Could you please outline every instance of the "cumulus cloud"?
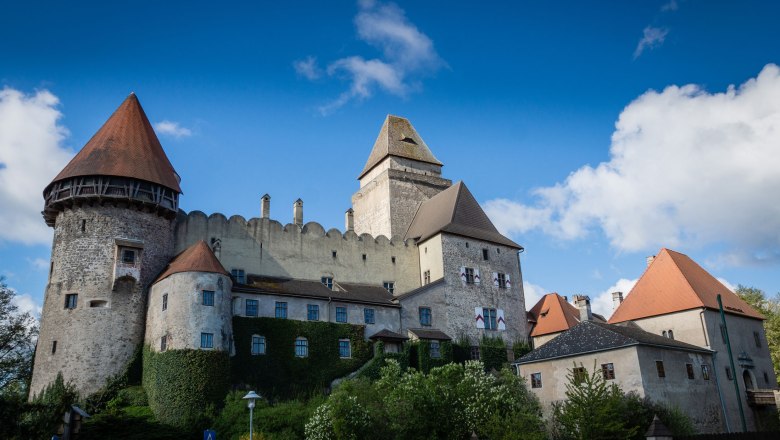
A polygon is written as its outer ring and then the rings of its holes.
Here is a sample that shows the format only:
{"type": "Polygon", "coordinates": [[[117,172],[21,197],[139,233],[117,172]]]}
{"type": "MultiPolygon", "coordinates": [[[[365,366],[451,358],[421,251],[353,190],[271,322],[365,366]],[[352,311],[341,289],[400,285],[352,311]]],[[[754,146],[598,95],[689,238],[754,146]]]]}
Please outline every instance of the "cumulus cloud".
{"type": "Polygon", "coordinates": [[[192,135],[192,131],[187,128],[182,126],[177,122],[166,120],[161,121],[154,124],[156,133],[169,136],[176,137],[174,138],[188,137],[192,135]]]}
{"type": "MultiPolygon", "coordinates": [[[[355,55],[342,58],[329,63],[325,71],[329,77],[341,78],[349,83],[349,88],[332,101],[318,108],[322,114],[326,115],[353,100],[362,100],[370,97],[379,89],[396,96],[405,97],[412,90],[419,88],[419,78],[435,71],[444,64],[434,49],[433,42],[413,24],[409,22],[403,10],[394,4],[375,1],[361,1],[358,6],[360,10],[354,21],[359,39],[381,51],[383,57],[370,59],[355,55]]],[[[310,80],[318,79],[322,74],[313,56],[294,62],[294,68],[298,74],[310,80]]]]}
{"type": "Polygon", "coordinates": [[[21,314],[28,312],[36,321],[40,319],[40,317],[42,310],[42,306],[36,302],[34,298],[29,294],[19,294],[17,293],[12,300],[12,304],[16,305],[18,307],[17,312],[21,314]]]}
{"type": "Polygon", "coordinates": [[[660,92],[648,91],[629,104],[620,115],[613,133],[609,160],[594,167],[586,165],[570,174],[562,183],[534,190],[537,201],[534,207],[504,199],[489,201],[485,204],[486,211],[503,232],[512,235],[536,228],[561,239],[580,239],[596,227],[603,232],[613,247],[621,251],[654,251],[661,247],[720,245],[727,250],[718,260],[731,265],[780,261],[780,205],[774,199],[780,191],[780,173],[776,170],[780,160],[780,68],[770,63],[757,76],[738,87],[731,86],[724,92],[710,93],[695,85],[669,86],[660,92]]]}
{"type": "Polygon", "coordinates": [[[297,73],[302,76],[309,80],[314,80],[319,79],[322,73],[317,63],[316,57],[310,56],[302,60],[298,60],[293,63],[293,66],[296,72],[297,73]]]}
{"type": "Polygon", "coordinates": [[[5,86],[0,93],[0,241],[16,241],[28,244],[43,244],[51,242],[51,231],[42,220],[40,213],[43,207],[42,190],[68,162],[74,153],[62,144],[70,132],[60,123],[59,99],[46,89],[29,94],[5,86]]]}
{"type": "Polygon", "coordinates": [[[666,37],[669,32],[669,28],[663,28],[648,26],[643,29],[643,35],[636,47],[633,57],[636,59],[647,49],[653,49],[661,46],[665,40],[666,37]]]}
{"type": "Polygon", "coordinates": [[[613,303],[612,292],[622,292],[624,301],[638,280],[638,278],[632,280],[621,278],[614,284],[602,292],[591,298],[591,306],[592,312],[604,316],[607,320],[613,314],[613,303]]]}
{"type": "Polygon", "coordinates": [[[538,285],[525,281],[523,281],[523,287],[525,300],[525,304],[526,310],[530,310],[541,298],[549,292],[542,287],[538,285]]]}

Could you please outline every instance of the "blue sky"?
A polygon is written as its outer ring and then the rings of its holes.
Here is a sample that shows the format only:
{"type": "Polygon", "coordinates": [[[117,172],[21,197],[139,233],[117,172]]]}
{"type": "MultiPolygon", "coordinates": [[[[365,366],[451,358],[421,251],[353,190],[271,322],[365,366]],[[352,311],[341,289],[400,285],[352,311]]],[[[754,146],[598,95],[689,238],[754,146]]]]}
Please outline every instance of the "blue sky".
{"type": "MultiPolygon", "coordinates": [[[[463,179],[500,228],[526,247],[522,266],[530,299],[547,290],[603,298],[609,289],[627,289],[643,270],[646,258],[663,246],[683,252],[729,283],[757,286],[772,294],[780,290],[780,214],[777,201],[780,177],[771,165],[780,163],[780,59],[780,6],[776,2],[676,1],[620,2],[456,2],[135,2],[132,7],[110,2],[6,2],[0,20],[0,204],[0,274],[32,304],[42,304],[52,236],[38,213],[44,205],[40,193],[61,166],[91,137],[131,90],[139,97],[170,158],[182,178],[182,209],[257,217],[262,193],[272,195],[272,218],[290,222],[292,202],[303,198],[305,219],[340,228],[362,168],[386,113],[408,117],[454,181],[463,179]]],[[[596,305],[608,313],[605,299],[596,305]]]]}

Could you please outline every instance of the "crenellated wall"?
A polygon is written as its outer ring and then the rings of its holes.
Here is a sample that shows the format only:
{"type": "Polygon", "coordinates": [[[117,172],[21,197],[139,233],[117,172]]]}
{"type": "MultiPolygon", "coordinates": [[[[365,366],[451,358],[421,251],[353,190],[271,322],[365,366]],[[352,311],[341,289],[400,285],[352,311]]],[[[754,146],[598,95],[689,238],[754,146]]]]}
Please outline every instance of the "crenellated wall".
{"type": "Polygon", "coordinates": [[[241,216],[226,217],[218,212],[209,216],[198,210],[178,216],[175,234],[175,252],[179,253],[198,240],[203,240],[210,244],[219,241],[219,251],[215,253],[226,270],[241,269],[250,274],[317,280],[324,276],[332,277],[337,281],[364,283],[378,285],[388,281],[395,282],[395,294],[404,293],[420,286],[419,255],[412,240],[404,241],[399,237],[388,238],[384,236],[374,237],[368,234],[358,235],[351,231],[344,233],[335,228],[327,231],[318,223],[310,222],[300,227],[293,224],[282,225],[279,221],[263,218],[253,218],[247,221],[241,216]]]}

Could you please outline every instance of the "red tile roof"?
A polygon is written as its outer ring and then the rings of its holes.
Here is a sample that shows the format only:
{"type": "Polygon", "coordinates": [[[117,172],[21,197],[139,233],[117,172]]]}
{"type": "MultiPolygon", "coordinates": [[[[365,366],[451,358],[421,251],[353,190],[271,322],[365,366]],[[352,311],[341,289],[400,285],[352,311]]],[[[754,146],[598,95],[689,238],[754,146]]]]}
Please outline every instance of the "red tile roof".
{"type": "Polygon", "coordinates": [[[534,337],[568,330],[579,322],[579,310],[568,302],[562,297],[556,293],[549,293],[540,299],[529,312],[533,316],[536,321],[530,336],[534,337]]]}
{"type": "Polygon", "coordinates": [[[166,269],[156,278],[155,283],[160,281],[169,276],[176,273],[189,272],[202,272],[223,274],[228,276],[230,275],[223,267],[207,244],[202,239],[179,254],[171,261],[166,269]]]}
{"type": "Polygon", "coordinates": [[[686,255],[663,248],[658,254],[631,291],[609,320],[610,324],[698,308],[705,308],[718,310],[717,295],[721,294],[724,312],[757,319],[765,318],[686,255]]]}
{"type": "Polygon", "coordinates": [[[73,177],[96,175],[127,177],[147,181],[161,185],[181,193],[178,176],[166,155],[152,127],[135,94],[131,93],[91,139],[54,179],[51,183],[73,177]]]}

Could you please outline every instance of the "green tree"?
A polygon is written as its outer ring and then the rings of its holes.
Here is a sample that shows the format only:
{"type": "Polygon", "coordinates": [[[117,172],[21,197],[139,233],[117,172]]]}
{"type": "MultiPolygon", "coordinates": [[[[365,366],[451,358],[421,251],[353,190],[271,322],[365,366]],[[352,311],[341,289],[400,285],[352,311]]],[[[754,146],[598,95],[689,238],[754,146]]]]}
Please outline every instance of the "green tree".
{"type": "Polygon", "coordinates": [[[765,316],[766,320],[763,323],[769,350],[776,376],[780,377],[780,292],[773,298],[767,298],[764,291],[753,287],[744,286],[740,284],[735,291],[742,299],[765,316]]]}
{"type": "Polygon", "coordinates": [[[3,277],[0,277],[0,396],[5,396],[9,394],[26,394],[29,381],[31,374],[36,335],[38,330],[35,319],[28,313],[19,313],[17,305],[12,302],[17,293],[6,285],[3,277]]]}

